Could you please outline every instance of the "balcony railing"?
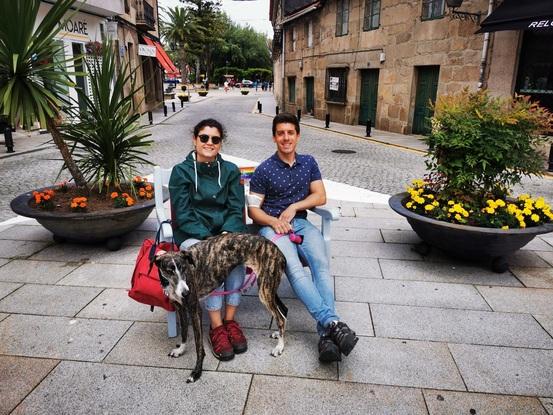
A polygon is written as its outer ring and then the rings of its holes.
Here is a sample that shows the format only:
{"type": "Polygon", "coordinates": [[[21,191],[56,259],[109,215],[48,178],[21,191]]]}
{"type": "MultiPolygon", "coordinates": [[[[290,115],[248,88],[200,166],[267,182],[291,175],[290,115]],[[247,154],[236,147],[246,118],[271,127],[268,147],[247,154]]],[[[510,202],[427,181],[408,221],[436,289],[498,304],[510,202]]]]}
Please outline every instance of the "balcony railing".
{"type": "Polygon", "coordinates": [[[148,31],[155,30],[155,19],[154,10],[152,6],[144,0],[137,0],[136,3],[137,12],[136,17],[136,26],[140,28],[148,31]]]}

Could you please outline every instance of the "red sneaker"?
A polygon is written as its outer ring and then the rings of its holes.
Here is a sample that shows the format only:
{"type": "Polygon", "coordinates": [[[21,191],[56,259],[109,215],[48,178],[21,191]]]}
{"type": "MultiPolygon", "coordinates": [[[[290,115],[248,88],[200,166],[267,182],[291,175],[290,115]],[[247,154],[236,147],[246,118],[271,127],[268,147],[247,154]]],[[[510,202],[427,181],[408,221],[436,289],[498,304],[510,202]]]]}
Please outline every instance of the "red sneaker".
{"type": "Polygon", "coordinates": [[[244,335],[240,327],[236,321],[231,320],[229,321],[224,321],[224,325],[228,333],[229,339],[233,349],[236,354],[244,353],[247,349],[247,340],[244,335]]]}
{"type": "Polygon", "coordinates": [[[216,358],[222,361],[226,361],[230,360],[234,358],[234,354],[233,347],[229,340],[229,335],[225,326],[223,325],[213,329],[210,328],[209,334],[209,338],[212,350],[212,352],[216,358]]]}

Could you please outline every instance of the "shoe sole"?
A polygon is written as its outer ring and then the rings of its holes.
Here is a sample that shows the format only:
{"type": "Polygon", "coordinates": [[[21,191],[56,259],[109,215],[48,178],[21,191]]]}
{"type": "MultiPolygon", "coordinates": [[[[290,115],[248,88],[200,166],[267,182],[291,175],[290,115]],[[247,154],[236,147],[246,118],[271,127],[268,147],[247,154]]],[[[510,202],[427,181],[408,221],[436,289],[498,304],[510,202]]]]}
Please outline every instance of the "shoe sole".
{"type": "Polygon", "coordinates": [[[235,355],[232,351],[231,353],[233,354],[226,355],[218,354],[214,351],[213,346],[209,338],[208,337],[208,342],[210,346],[210,349],[214,357],[221,361],[228,361],[232,360],[235,356],[235,355]]]}
{"type": "Polygon", "coordinates": [[[354,348],[359,339],[354,333],[351,334],[348,334],[344,339],[342,343],[344,344],[339,347],[342,354],[346,356],[348,356],[354,348]]]}
{"type": "Polygon", "coordinates": [[[237,354],[241,354],[247,351],[248,348],[246,344],[245,346],[239,347],[233,347],[234,353],[237,354]]]}
{"type": "Polygon", "coordinates": [[[341,361],[341,357],[339,353],[337,354],[331,350],[327,350],[319,355],[319,361],[325,363],[329,363],[334,362],[341,361]]]}

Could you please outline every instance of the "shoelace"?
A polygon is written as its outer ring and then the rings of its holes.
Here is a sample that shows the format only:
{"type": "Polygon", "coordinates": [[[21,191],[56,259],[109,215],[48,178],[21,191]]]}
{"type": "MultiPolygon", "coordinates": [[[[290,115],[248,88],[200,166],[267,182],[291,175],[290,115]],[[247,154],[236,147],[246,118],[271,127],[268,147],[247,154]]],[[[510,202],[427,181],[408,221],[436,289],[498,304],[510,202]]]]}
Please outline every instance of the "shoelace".
{"type": "Polygon", "coordinates": [[[351,331],[347,327],[340,323],[338,323],[331,327],[331,333],[336,343],[341,344],[344,339],[351,331]]]}
{"type": "Polygon", "coordinates": [[[216,330],[213,336],[213,346],[217,346],[219,350],[223,346],[225,342],[224,340],[226,339],[228,344],[228,338],[226,330],[216,330]]]}
{"type": "Polygon", "coordinates": [[[226,327],[229,334],[231,338],[240,339],[244,336],[243,335],[241,331],[237,326],[236,323],[227,323],[226,327]]]}

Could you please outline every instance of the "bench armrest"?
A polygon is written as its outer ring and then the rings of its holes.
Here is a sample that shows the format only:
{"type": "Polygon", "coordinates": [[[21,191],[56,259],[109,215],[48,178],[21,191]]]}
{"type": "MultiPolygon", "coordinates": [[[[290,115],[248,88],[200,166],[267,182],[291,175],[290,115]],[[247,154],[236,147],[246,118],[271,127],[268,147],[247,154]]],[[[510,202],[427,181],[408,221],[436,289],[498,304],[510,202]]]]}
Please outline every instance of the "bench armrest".
{"type": "Polygon", "coordinates": [[[337,209],[333,208],[316,207],[309,210],[318,215],[321,216],[321,233],[325,242],[326,247],[327,255],[330,259],[330,252],[331,230],[331,222],[339,219],[339,213],[337,209]]]}

